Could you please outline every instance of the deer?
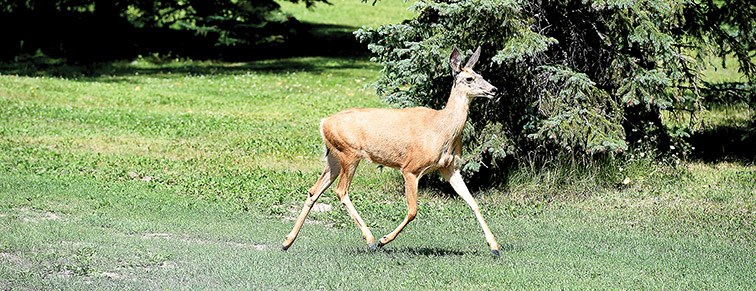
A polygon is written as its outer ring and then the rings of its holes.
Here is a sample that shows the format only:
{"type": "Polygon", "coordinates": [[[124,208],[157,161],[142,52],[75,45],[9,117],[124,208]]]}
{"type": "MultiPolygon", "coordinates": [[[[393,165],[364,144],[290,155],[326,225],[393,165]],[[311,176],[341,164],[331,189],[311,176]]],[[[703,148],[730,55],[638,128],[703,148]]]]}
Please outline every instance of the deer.
{"type": "Polygon", "coordinates": [[[284,251],[291,247],[312,207],[327,188],[340,176],[334,191],[361,232],[370,249],[374,251],[393,241],[417,215],[418,183],[422,176],[436,170],[449,182],[453,189],[470,207],[482,229],[487,243],[494,256],[499,257],[499,246],[481,213],[478,205],[465,184],[459,168],[462,144],[462,131],[467,119],[471,102],[475,97],[495,98],[497,89],[472,69],[481,55],[479,46],[462,68],[459,50],[455,46],[449,58],[453,80],[450,96],[444,108],[440,110],[423,107],[415,107],[398,109],[388,108],[355,108],[342,111],[323,119],[320,124],[320,132],[325,148],[325,166],[320,177],[309,190],[309,194],[291,232],[286,236],[282,247],[284,251]],[[349,197],[349,189],[357,167],[362,159],[399,170],[403,176],[408,210],[406,217],[393,231],[376,241],[370,230],[354,207],[349,197]]]}

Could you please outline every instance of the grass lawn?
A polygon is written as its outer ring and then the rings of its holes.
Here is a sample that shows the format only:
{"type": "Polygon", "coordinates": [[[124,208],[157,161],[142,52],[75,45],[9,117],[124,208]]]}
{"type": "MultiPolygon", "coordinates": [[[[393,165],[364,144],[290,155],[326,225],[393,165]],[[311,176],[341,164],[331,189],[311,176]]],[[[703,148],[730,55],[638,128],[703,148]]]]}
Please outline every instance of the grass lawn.
{"type": "Polygon", "coordinates": [[[396,242],[377,252],[368,251],[353,226],[339,227],[322,220],[306,225],[298,242],[287,252],[279,251],[281,239],[292,223],[278,217],[235,210],[227,205],[175,194],[164,186],[134,181],[101,182],[87,177],[53,177],[45,175],[5,173],[0,179],[0,219],[4,235],[0,241],[0,282],[3,286],[38,289],[163,288],[222,288],[297,289],[334,288],[363,289],[389,285],[405,289],[426,288],[456,289],[461,288],[652,288],[749,289],[754,283],[753,236],[741,230],[722,230],[693,225],[675,226],[661,218],[638,215],[637,210],[592,208],[582,205],[552,205],[537,214],[503,215],[494,211],[487,213],[493,229],[503,244],[503,256],[498,260],[490,256],[474,219],[456,200],[422,207],[420,217],[396,242]],[[435,206],[448,208],[434,214],[435,206]]]}
{"type": "MultiPolygon", "coordinates": [[[[520,176],[504,189],[482,189],[474,193],[491,228],[502,247],[502,258],[493,259],[471,210],[445,188],[422,187],[418,218],[392,243],[377,252],[369,251],[353,223],[330,190],[319,201],[333,206],[333,210],[311,214],[294,246],[284,253],[279,246],[290,229],[308,189],[320,173],[322,148],[317,129],[320,118],[345,108],[384,106],[369,86],[381,68],[363,59],[311,57],[238,63],[180,60],[156,63],[140,59],[85,68],[57,67],[33,71],[9,65],[0,71],[0,285],[4,289],[205,289],[388,289],[543,289],[752,289],[756,284],[756,166],[743,162],[685,162],[676,168],[641,159],[623,165],[628,183],[610,189],[555,189],[520,176]]],[[[377,238],[391,231],[406,214],[400,174],[363,162],[355,178],[350,197],[377,238]]],[[[354,27],[382,23],[359,11],[373,11],[369,3],[334,2],[333,11],[320,14],[287,4],[282,6],[305,21],[354,27]],[[342,20],[352,14],[360,23],[342,20]]],[[[722,119],[724,112],[712,109],[705,116],[709,126],[754,118],[750,111],[722,119]]],[[[379,1],[378,7],[394,3],[379,1]]]]}

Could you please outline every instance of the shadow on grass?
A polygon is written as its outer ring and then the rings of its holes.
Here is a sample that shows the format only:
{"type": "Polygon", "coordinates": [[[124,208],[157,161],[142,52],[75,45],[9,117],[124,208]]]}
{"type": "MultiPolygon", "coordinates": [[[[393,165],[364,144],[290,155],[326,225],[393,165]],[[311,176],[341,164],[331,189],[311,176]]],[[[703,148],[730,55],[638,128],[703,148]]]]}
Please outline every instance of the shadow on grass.
{"type": "MultiPolygon", "coordinates": [[[[488,250],[483,248],[479,251],[465,251],[434,247],[408,247],[392,248],[391,246],[387,246],[375,251],[367,249],[361,249],[355,252],[361,254],[367,254],[382,253],[390,256],[399,255],[414,257],[447,257],[454,256],[477,255],[492,255],[488,250]]],[[[502,244],[500,247],[500,251],[504,253],[514,251],[514,246],[510,244],[502,244]]]]}
{"type": "MultiPolygon", "coordinates": [[[[756,119],[751,121],[717,125],[692,135],[689,140],[694,149],[691,156],[694,159],[707,162],[729,161],[750,164],[756,163],[756,119]]],[[[726,106],[735,106],[739,108],[756,108],[756,93],[754,93],[754,84],[747,82],[726,82],[713,84],[708,83],[702,93],[707,107],[726,106]]]]}
{"type": "MultiPolygon", "coordinates": [[[[157,60],[151,58],[138,62],[117,61],[85,65],[71,65],[49,59],[43,62],[30,62],[0,63],[0,74],[33,77],[56,77],[81,79],[81,81],[102,81],[100,77],[112,77],[142,75],[148,76],[173,74],[184,75],[226,75],[243,74],[247,72],[254,72],[266,74],[283,74],[291,72],[318,72],[336,69],[357,69],[365,67],[364,59],[354,57],[332,58],[316,58],[306,59],[283,59],[245,62],[198,61],[175,59],[168,61],[157,60]]],[[[118,78],[109,78],[113,82],[119,82],[118,78]]]]}
{"type": "Polygon", "coordinates": [[[408,247],[395,250],[387,249],[386,252],[390,254],[401,253],[413,256],[435,257],[452,256],[462,256],[468,253],[462,251],[456,250],[450,250],[434,247],[408,247]]]}
{"type": "Polygon", "coordinates": [[[752,121],[749,126],[745,127],[729,126],[718,126],[693,135],[690,139],[691,144],[694,148],[691,158],[707,162],[727,161],[751,164],[756,164],[756,122],[752,121]]]}
{"type": "Polygon", "coordinates": [[[431,247],[432,248],[424,247],[404,247],[396,249],[389,246],[388,247],[384,247],[376,251],[373,251],[366,248],[357,250],[356,249],[355,253],[360,254],[371,254],[380,253],[385,254],[390,256],[399,255],[404,255],[416,257],[418,256],[425,257],[434,257],[457,256],[461,256],[469,254],[469,253],[463,251],[455,250],[450,250],[441,248],[431,247]]]}
{"type": "Polygon", "coordinates": [[[359,43],[353,34],[357,27],[325,24],[304,23],[300,33],[280,43],[235,47],[211,50],[205,47],[187,48],[172,47],[168,45],[155,46],[151,49],[136,49],[130,52],[101,57],[96,61],[84,62],[41,54],[17,56],[14,62],[0,62],[0,74],[37,77],[42,76],[72,78],[85,78],[89,77],[169,74],[199,75],[214,74],[238,74],[252,71],[273,74],[297,71],[317,72],[327,69],[339,69],[362,68],[366,65],[356,63],[366,60],[369,53],[366,46],[359,43]],[[317,59],[293,59],[302,57],[314,57],[317,59]]]}

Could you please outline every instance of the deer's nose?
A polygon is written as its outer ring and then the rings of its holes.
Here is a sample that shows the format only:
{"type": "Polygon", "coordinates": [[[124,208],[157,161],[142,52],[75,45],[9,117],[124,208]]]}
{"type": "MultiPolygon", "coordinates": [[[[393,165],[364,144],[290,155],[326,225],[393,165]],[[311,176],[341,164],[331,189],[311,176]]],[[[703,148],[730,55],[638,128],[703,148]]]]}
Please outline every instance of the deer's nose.
{"type": "Polygon", "coordinates": [[[492,94],[496,94],[498,91],[498,89],[496,87],[492,86],[491,91],[492,94]]]}

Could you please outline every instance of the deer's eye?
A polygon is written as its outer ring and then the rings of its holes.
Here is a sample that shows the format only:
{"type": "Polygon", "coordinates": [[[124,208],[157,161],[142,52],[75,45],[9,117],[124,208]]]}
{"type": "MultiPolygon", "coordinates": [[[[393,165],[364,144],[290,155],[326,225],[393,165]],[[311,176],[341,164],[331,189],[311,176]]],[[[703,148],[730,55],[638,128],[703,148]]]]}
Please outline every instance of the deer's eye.
{"type": "Polygon", "coordinates": [[[466,77],[465,80],[465,82],[470,83],[474,81],[474,78],[472,77],[466,77]]]}

